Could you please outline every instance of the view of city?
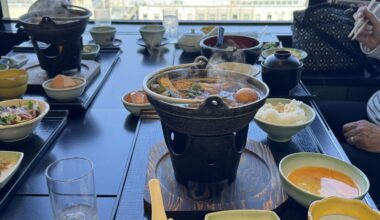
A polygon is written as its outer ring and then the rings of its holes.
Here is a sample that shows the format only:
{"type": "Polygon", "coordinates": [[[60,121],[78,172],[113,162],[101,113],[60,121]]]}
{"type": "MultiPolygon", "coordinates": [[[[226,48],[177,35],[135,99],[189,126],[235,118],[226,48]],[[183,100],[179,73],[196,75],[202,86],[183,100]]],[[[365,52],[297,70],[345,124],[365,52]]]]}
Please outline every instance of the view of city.
{"type": "MultiPolygon", "coordinates": [[[[177,8],[179,20],[238,20],[261,21],[291,21],[293,18],[293,11],[304,9],[308,4],[308,0],[103,0],[109,2],[113,19],[118,20],[161,20],[163,17],[163,8],[177,8]]],[[[4,14],[11,18],[17,18],[26,12],[30,6],[36,0],[2,0],[2,2],[7,2],[7,6],[4,14]]],[[[75,5],[79,5],[87,8],[92,9],[95,4],[101,0],[72,0],[71,3],[75,5]]]]}

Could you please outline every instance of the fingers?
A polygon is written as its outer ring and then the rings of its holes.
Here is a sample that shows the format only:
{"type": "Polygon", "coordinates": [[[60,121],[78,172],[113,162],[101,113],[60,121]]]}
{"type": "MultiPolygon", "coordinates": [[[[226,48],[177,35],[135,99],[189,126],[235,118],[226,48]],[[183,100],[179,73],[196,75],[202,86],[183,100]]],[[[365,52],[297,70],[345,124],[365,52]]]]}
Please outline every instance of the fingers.
{"type": "Polygon", "coordinates": [[[367,6],[362,6],[362,8],[361,6],[353,16],[355,20],[356,21],[360,19],[362,16],[363,18],[363,12],[366,7],[367,6]]]}
{"type": "Polygon", "coordinates": [[[380,23],[380,22],[374,14],[367,9],[369,8],[365,8],[363,11],[363,15],[364,15],[366,19],[368,19],[370,23],[374,25],[380,23]]]}

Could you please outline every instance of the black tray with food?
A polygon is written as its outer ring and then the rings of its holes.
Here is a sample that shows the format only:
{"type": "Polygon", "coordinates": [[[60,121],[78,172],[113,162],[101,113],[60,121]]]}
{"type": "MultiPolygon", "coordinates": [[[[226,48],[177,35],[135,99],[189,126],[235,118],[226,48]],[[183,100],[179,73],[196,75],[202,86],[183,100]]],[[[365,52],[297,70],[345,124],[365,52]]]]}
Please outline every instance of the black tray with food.
{"type": "Polygon", "coordinates": [[[0,151],[8,151],[23,152],[23,157],[21,162],[12,177],[3,185],[1,185],[0,192],[0,210],[6,207],[7,203],[12,197],[12,196],[31,172],[31,171],[50,148],[51,144],[64,128],[67,122],[68,112],[63,110],[54,110],[48,112],[46,116],[41,121],[30,136],[25,139],[15,142],[0,142],[0,151]]]}
{"type": "MultiPolygon", "coordinates": [[[[80,71],[77,75],[86,79],[87,81],[84,92],[79,97],[72,101],[57,101],[48,97],[41,84],[48,78],[40,68],[35,53],[22,53],[29,58],[28,63],[20,68],[26,68],[29,74],[28,87],[26,94],[22,97],[30,99],[41,99],[49,103],[51,109],[62,109],[67,110],[72,114],[78,114],[84,112],[89,106],[110,74],[114,66],[119,59],[120,51],[117,51],[113,53],[101,51],[96,60],[86,60],[82,59],[82,67],[80,71]]],[[[8,56],[13,56],[19,54],[18,52],[13,51],[8,54],[8,56]]]]}

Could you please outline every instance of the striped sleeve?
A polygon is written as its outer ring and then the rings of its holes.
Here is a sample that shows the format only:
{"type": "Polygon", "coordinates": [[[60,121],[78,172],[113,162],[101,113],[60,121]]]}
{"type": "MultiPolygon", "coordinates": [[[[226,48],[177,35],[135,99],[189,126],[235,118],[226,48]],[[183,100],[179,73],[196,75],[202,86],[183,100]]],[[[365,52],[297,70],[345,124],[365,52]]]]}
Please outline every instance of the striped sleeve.
{"type": "Polygon", "coordinates": [[[380,91],[377,91],[376,93],[372,95],[367,104],[367,113],[369,120],[378,125],[380,125],[380,91]]]}
{"type": "Polygon", "coordinates": [[[361,48],[361,49],[365,55],[366,54],[369,57],[379,59],[380,61],[380,44],[374,49],[372,50],[366,47],[362,44],[360,44],[361,48]]]}

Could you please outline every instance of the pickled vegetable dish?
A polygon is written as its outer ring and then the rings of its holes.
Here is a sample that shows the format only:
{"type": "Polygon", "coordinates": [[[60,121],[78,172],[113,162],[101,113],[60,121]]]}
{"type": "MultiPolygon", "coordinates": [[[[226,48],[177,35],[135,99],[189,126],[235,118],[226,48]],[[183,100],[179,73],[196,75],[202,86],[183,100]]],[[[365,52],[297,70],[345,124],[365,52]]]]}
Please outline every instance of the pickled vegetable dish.
{"type": "Polygon", "coordinates": [[[40,114],[40,109],[38,105],[31,101],[30,101],[26,104],[21,104],[17,106],[0,106],[0,126],[12,125],[17,124],[31,120],[39,116],[40,114]]]}

